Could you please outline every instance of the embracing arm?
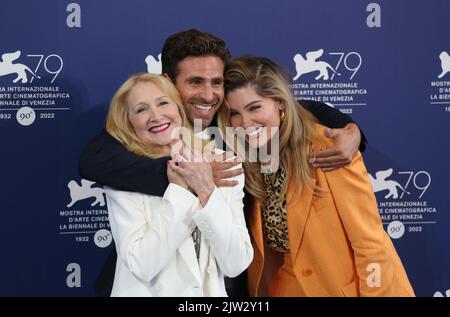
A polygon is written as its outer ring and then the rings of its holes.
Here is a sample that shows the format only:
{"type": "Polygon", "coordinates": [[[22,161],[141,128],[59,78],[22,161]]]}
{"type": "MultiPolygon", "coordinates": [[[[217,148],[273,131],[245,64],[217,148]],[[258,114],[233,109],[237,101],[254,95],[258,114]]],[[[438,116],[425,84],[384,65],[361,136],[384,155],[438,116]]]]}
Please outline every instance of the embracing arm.
{"type": "Polygon", "coordinates": [[[193,228],[192,216],[194,206],[198,205],[198,199],[185,189],[175,184],[170,184],[162,197],[151,197],[138,193],[118,191],[110,188],[105,188],[108,205],[110,223],[119,258],[134,275],[142,281],[149,282],[161,271],[174,256],[177,250],[190,235],[193,228]]]}
{"type": "Polygon", "coordinates": [[[360,139],[359,148],[360,152],[364,152],[367,142],[366,138],[364,134],[358,127],[352,118],[346,114],[345,114],[340,111],[321,102],[310,100],[300,100],[299,103],[307,110],[312,113],[319,123],[329,128],[336,129],[341,129],[345,128],[349,124],[354,124],[356,128],[355,133],[360,133],[360,139]]]}
{"type": "Polygon", "coordinates": [[[152,159],[138,156],[130,152],[119,142],[104,130],[100,134],[86,145],[81,155],[79,163],[79,172],[82,177],[89,180],[121,190],[139,192],[156,196],[162,196],[168,185],[166,173],[166,161],[170,158],[152,159]]]}

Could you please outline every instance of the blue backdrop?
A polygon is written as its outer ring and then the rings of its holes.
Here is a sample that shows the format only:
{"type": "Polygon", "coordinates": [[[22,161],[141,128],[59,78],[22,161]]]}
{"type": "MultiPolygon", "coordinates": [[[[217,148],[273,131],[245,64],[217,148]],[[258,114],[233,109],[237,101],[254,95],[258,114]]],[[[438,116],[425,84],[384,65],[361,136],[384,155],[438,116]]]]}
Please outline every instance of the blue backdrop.
{"type": "Polygon", "coordinates": [[[381,215],[403,261],[417,296],[450,296],[450,166],[450,2],[446,0],[414,1],[403,0],[381,1],[348,0],[344,1],[307,0],[189,1],[50,1],[2,0],[0,10],[0,80],[1,216],[0,243],[2,254],[0,265],[0,295],[94,295],[94,284],[111,249],[111,240],[104,197],[100,185],[82,180],[78,174],[77,163],[83,146],[103,127],[109,100],[122,82],[132,73],[152,69],[166,37],[175,32],[194,27],[215,34],[226,41],[233,55],[252,54],[268,56],[292,71],[292,87],[297,97],[324,101],[350,115],[358,122],[368,138],[369,145],[364,157],[373,181],[381,215]]]}

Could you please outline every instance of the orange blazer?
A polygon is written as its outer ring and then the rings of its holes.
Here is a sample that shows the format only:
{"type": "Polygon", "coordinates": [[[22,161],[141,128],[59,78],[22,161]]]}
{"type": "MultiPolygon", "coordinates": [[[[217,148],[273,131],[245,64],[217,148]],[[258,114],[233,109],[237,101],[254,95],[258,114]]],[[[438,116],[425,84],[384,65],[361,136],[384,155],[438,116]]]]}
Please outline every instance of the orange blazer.
{"type": "MultiPolygon", "coordinates": [[[[293,196],[295,185],[291,182],[288,187],[287,204],[288,235],[294,272],[305,296],[415,296],[412,288],[400,259],[390,239],[383,228],[376,201],[361,154],[359,152],[350,164],[331,172],[324,172],[316,167],[313,171],[314,182],[326,193],[315,193],[304,186],[298,198],[293,196]]],[[[264,248],[260,205],[254,201],[250,206],[248,217],[249,226],[254,249],[254,258],[248,270],[248,283],[250,296],[256,296],[262,274],[264,261],[264,248]]],[[[317,125],[318,135],[323,135],[324,126],[317,125]]],[[[320,149],[320,145],[314,143],[312,147],[315,151],[320,149]]]]}

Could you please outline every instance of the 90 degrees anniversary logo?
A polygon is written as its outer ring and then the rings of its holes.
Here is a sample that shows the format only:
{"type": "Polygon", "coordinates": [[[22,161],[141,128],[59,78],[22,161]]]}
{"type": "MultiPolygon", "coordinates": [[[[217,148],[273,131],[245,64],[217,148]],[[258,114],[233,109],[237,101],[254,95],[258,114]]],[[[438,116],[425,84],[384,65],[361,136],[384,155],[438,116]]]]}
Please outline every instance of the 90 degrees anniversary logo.
{"type": "Polygon", "coordinates": [[[97,247],[104,248],[110,245],[113,240],[111,235],[105,197],[103,188],[99,187],[94,187],[95,182],[90,181],[85,179],[81,179],[80,184],[74,180],[70,180],[67,185],[69,192],[70,200],[65,209],[59,211],[60,220],[59,229],[59,234],[74,237],[75,242],[83,243],[93,241],[97,247]]]}
{"type": "Polygon", "coordinates": [[[432,178],[430,173],[424,170],[418,171],[399,171],[395,173],[393,168],[389,168],[384,170],[380,170],[374,173],[375,177],[369,173],[369,177],[371,181],[373,190],[377,197],[379,211],[383,224],[387,225],[387,231],[391,238],[396,239],[403,237],[406,232],[411,233],[419,233],[423,231],[425,227],[436,223],[437,209],[425,199],[425,195],[432,185],[432,178]]]}

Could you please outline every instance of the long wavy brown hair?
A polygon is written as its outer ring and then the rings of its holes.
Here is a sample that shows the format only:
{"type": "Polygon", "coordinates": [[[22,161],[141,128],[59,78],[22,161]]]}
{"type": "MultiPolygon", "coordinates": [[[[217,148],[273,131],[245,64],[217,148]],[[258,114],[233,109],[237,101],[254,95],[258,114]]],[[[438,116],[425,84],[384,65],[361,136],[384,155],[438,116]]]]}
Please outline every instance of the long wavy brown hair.
{"type": "MultiPolygon", "coordinates": [[[[315,118],[296,101],[290,89],[287,78],[287,72],[280,66],[265,57],[244,56],[230,61],[226,67],[225,74],[225,95],[239,88],[251,86],[258,95],[278,101],[284,105],[284,116],[279,128],[279,163],[285,170],[288,179],[283,185],[280,200],[286,197],[289,181],[295,181],[295,196],[298,195],[303,185],[305,185],[313,190],[317,189],[311,177],[312,172],[308,162],[312,141],[319,139],[315,129],[315,118]]],[[[243,163],[246,177],[245,186],[247,191],[261,203],[266,199],[266,195],[259,162],[253,163],[247,161],[243,163]]],[[[226,100],[224,105],[219,109],[218,121],[221,132],[225,134],[225,129],[230,126],[230,108],[226,100]]]]}

